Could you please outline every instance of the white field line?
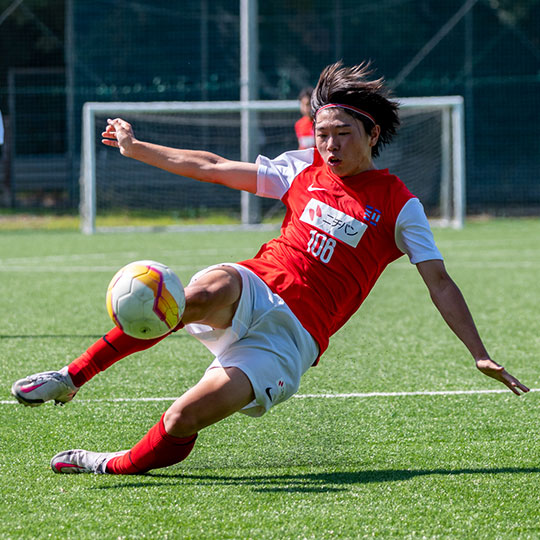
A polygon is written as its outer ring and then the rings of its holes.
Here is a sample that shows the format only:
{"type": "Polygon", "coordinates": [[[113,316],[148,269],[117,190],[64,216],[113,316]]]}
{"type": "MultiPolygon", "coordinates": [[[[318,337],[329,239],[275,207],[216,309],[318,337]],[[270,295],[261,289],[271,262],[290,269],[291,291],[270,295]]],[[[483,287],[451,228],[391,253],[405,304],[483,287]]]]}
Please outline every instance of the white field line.
{"type": "MultiPolygon", "coordinates": [[[[129,261],[137,259],[137,255],[133,254],[131,257],[119,258],[115,255],[114,259],[98,256],[86,258],[82,256],[50,257],[36,258],[30,257],[26,258],[0,259],[0,272],[37,273],[51,272],[56,273],[113,273],[129,261]]],[[[461,259],[454,257],[451,261],[452,267],[489,270],[508,269],[540,269],[540,260],[488,260],[484,258],[478,261],[461,259]]],[[[174,257],[155,257],[170,265],[177,272],[184,271],[188,272],[197,271],[204,267],[202,263],[194,263],[202,253],[192,256],[185,254],[180,256],[177,252],[174,257]],[[175,264],[175,260],[180,260],[183,264],[175,264]],[[194,264],[184,264],[192,260],[194,264]]],[[[408,268],[412,266],[408,260],[403,259],[390,265],[387,270],[394,270],[408,268]]],[[[218,261],[228,261],[231,257],[223,256],[222,252],[211,253],[210,250],[203,255],[210,255],[218,261]]],[[[247,256],[254,254],[257,250],[243,249],[247,256]]]]}
{"type": "MultiPolygon", "coordinates": [[[[0,260],[0,272],[37,273],[41,273],[50,272],[58,274],[63,273],[114,273],[125,263],[85,266],[75,266],[63,264],[59,265],[45,265],[37,263],[19,265],[7,264],[0,260]]],[[[461,269],[465,268],[486,270],[509,269],[540,269],[540,261],[528,261],[524,260],[520,261],[462,261],[452,260],[453,267],[461,269]]],[[[187,271],[193,272],[204,268],[205,264],[181,265],[177,265],[170,262],[168,263],[176,272],[187,271]]],[[[389,269],[400,269],[412,267],[408,261],[400,261],[391,265],[389,269]]],[[[226,256],[224,259],[230,259],[226,256]]]]}
{"type": "MultiPolygon", "coordinates": [[[[80,261],[84,263],[90,260],[100,259],[109,260],[113,257],[115,261],[125,259],[130,260],[134,258],[141,257],[141,253],[136,251],[130,251],[122,252],[118,251],[113,253],[103,252],[96,253],[29,256],[0,258],[0,265],[9,264],[15,264],[24,265],[29,264],[56,263],[62,263],[80,261]]],[[[200,256],[216,256],[224,253],[225,249],[211,248],[206,249],[184,250],[163,250],[159,252],[159,256],[165,258],[171,258],[180,257],[184,259],[200,256]]],[[[237,248],[238,251],[247,252],[257,251],[258,246],[253,247],[237,248]]]]}
{"type": "MultiPolygon", "coordinates": [[[[443,391],[422,391],[400,392],[382,392],[360,393],[315,394],[297,394],[292,397],[303,399],[308,398],[324,398],[328,399],[339,398],[362,398],[385,397],[399,397],[422,396],[445,396],[468,395],[493,394],[502,394],[511,392],[507,389],[486,389],[482,390],[465,390],[443,391]]],[[[539,392],[540,389],[530,389],[530,392],[539,392]]]]}
{"type": "MultiPolygon", "coordinates": [[[[427,396],[449,396],[472,395],[495,394],[508,394],[511,392],[507,389],[483,389],[478,390],[461,390],[439,391],[421,391],[399,392],[382,392],[360,393],[329,393],[297,394],[292,398],[303,399],[340,399],[359,398],[396,397],[427,396]]],[[[142,402],[155,402],[174,401],[178,397],[142,397],[138,398],[112,398],[78,399],[77,402],[84,403],[119,403],[142,402]]],[[[9,405],[18,404],[17,400],[0,400],[0,405],[9,405]]],[[[535,389],[530,389],[530,392],[540,392],[540,388],[535,389]]]]}
{"type": "MultiPolygon", "coordinates": [[[[82,272],[86,273],[115,272],[120,267],[130,261],[145,258],[138,252],[116,252],[112,253],[72,254],[0,258],[0,272],[20,272],[35,273],[42,272],[69,273],[82,272]]],[[[153,255],[154,259],[161,260],[173,267],[175,271],[197,271],[204,267],[201,263],[195,264],[199,257],[206,256],[221,260],[230,260],[226,250],[215,249],[163,251],[153,255]],[[175,259],[184,263],[193,261],[193,264],[174,264],[175,259]]],[[[245,254],[244,258],[257,252],[258,246],[251,248],[238,248],[236,252],[245,254]]]]}
{"type": "MultiPolygon", "coordinates": [[[[125,263],[120,263],[115,265],[109,265],[105,266],[93,265],[90,267],[86,266],[68,266],[64,265],[60,266],[44,266],[42,265],[30,267],[26,266],[0,266],[0,272],[33,273],[42,273],[49,272],[58,274],[63,273],[109,273],[112,275],[125,263]]],[[[187,271],[197,271],[204,267],[204,265],[171,265],[176,272],[187,271]]]]}
{"type": "MultiPolygon", "coordinates": [[[[0,257],[0,272],[25,272],[29,273],[44,272],[64,273],[87,272],[95,273],[116,271],[122,264],[141,257],[140,252],[132,251],[108,253],[67,254],[13,257],[0,257]]],[[[477,245],[473,242],[467,241],[440,241],[440,247],[445,248],[461,245],[466,249],[464,253],[453,257],[451,261],[455,266],[467,268],[498,269],[523,268],[523,269],[540,268],[540,262],[537,258],[538,252],[534,250],[520,251],[520,261],[515,258],[506,259],[508,252],[491,248],[488,253],[490,260],[469,258],[471,253],[475,253],[475,248],[486,247],[486,241],[477,245]]],[[[199,257],[206,256],[221,260],[230,260],[223,250],[218,248],[187,249],[166,249],[155,252],[153,256],[174,267],[178,271],[191,271],[201,269],[201,264],[194,263],[199,257]],[[176,265],[173,261],[179,261],[184,264],[176,265]]],[[[258,250],[258,246],[238,248],[238,251],[248,256],[258,250]]],[[[410,267],[410,263],[403,259],[391,265],[390,269],[410,267]]],[[[493,242],[494,247],[501,243],[493,242]]]]}

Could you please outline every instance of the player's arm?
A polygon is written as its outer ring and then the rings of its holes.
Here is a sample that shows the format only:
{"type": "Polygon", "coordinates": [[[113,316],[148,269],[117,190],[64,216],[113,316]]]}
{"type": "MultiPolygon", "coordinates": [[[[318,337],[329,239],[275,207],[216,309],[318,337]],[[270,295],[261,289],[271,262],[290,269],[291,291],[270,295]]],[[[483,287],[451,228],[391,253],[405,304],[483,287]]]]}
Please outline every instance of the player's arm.
{"type": "Polygon", "coordinates": [[[229,160],[213,153],[202,151],[176,149],[142,141],[135,138],[131,125],[122,119],[108,120],[106,129],[102,134],[102,143],[119,149],[122,155],[181,176],[189,177],[200,181],[219,184],[235,189],[256,193],[257,189],[257,172],[259,167],[255,164],[229,160]]]}
{"type": "Polygon", "coordinates": [[[422,205],[417,199],[413,198],[404,205],[397,219],[396,226],[396,243],[400,250],[407,254],[412,262],[417,268],[429,290],[432,300],[444,319],[456,335],[466,346],[475,360],[477,368],[485,374],[501,382],[518,395],[529,390],[500,366],[490,358],[479,335],[470,312],[463,296],[457,286],[450,277],[446,270],[440,253],[435,244],[431,230],[422,205]]]}
{"type": "Polygon", "coordinates": [[[484,346],[462,293],[447,272],[442,260],[428,260],[415,264],[428,289],[433,302],[450,328],[468,349],[476,362],[476,366],[482,373],[499,381],[504,384],[517,395],[530,390],[501,366],[492,360],[484,346]]]}

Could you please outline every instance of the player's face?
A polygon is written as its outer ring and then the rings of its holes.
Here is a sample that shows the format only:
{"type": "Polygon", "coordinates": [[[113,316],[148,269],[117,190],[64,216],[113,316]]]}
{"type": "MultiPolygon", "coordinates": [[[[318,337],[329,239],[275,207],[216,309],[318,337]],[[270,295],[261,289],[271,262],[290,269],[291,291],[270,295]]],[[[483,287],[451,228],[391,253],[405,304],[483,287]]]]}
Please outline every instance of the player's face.
{"type": "Polygon", "coordinates": [[[371,133],[366,133],[363,123],[349,114],[344,110],[337,107],[322,110],[317,115],[315,127],[316,147],[327,165],[335,174],[341,178],[355,175],[374,168],[372,160],[372,147],[376,144],[380,131],[380,126],[375,126],[371,133]]]}

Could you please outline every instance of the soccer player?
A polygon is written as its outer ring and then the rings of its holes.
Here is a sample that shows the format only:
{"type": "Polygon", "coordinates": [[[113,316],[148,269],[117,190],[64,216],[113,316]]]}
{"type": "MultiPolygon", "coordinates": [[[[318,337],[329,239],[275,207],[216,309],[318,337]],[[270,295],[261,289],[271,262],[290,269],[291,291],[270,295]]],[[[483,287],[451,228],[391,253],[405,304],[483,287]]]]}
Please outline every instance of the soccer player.
{"type": "MultiPolygon", "coordinates": [[[[255,164],[232,161],[208,152],[175,149],[137,140],[130,124],[121,119],[108,120],[102,143],[119,150],[121,154],[176,174],[282,200],[287,209],[280,236],[263,245],[254,258],[238,263],[225,263],[207,268],[196,274],[186,288],[186,306],[181,325],[214,353],[215,358],[199,382],[176,400],[142,439],[130,450],[113,453],[70,450],[57,454],[51,461],[52,470],[59,473],[89,472],[115,474],[136,474],[178,463],[190,454],[200,430],[238,411],[256,417],[296,393],[303,373],[323,356],[330,337],[357,311],[386,265],[405,254],[415,264],[444,320],[466,346],[480,371],[504,384],[518,396],[529,389],[489,357],[462,294],[448,274],[420,202],[395,175],[374,168],[373,160],[382,145],[389,143],[399,123],[398,109],[382,79],[373,79],[366,64],[349,67],[337,63],[324,69],[310,101],[315,122],[316,148],[286,152],[273,160],[260,156],[255,164]]],[[[49,400],[69,402],[82,385],[121,358],[149,347],[160,341],[131,338],[116,327],[62,370],[42,373],[15,382],[11,391],[22,404],[37,405],[49,400]]]]}
{"type": "Polygon", "coordinates": [[[315,141],[313,123],[313,119],[311,109],[311,96],[314,88],[306,87],[301,91],[299,95],[301,118],[296,121],[294,127],[298,142],[298,149],[305,149],[315,147],[315,141]]]}

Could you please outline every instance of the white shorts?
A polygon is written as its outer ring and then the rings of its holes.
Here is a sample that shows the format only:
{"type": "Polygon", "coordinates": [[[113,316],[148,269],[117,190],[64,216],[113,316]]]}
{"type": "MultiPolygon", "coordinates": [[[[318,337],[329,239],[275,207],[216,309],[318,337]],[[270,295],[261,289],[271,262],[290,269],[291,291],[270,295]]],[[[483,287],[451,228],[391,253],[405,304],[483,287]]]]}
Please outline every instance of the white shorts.
{"type": "Polygon", "coordinates": [[[242,291],[239,304],[230,327],[223,330],[200,324],[189,324],[185,326],[186,331],[203,343],[216,357],[208,369],[216,367],[236,367],[242,370],[250,380],[256,398],[239,412],[252,416],[261,416],[273,406],[290,398],[298,389],[301,377],[314,363],[319,353],[318,345],[311,335],[302,326],[297,318],[279,295],[273,293],[267,285],[253,272],[240,265],[232,263],[225,263],[207,268],[194,275],[190,283],[195,281],[206,272],[221,266],[232,266],[240,273],[242,280],[242,291]]]}

